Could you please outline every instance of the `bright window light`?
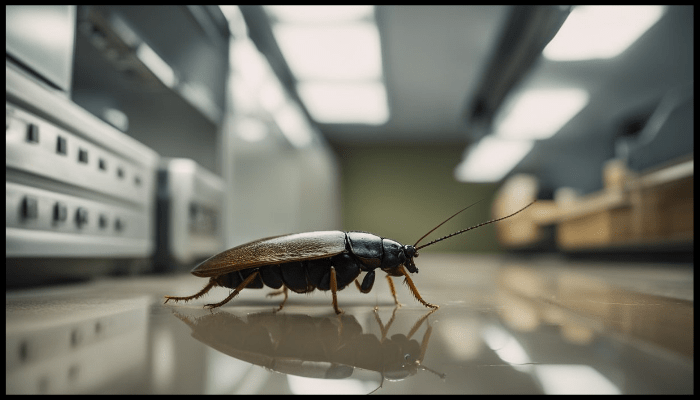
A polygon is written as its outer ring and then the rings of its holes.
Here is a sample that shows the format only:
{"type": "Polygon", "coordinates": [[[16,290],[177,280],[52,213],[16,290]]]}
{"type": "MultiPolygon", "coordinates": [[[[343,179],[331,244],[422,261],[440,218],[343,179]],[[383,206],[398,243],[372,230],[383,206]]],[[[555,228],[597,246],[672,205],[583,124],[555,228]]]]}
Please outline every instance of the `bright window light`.
{"type": "Polygon", "coordinates": [[[380,82],[341,83],[308,81],[298,83],[298,92],[309,112],[316,121],[326,123],[355,123],[379,125],[386,123],[389,117],[387,95],[384,87],[380,82]]]}
{"type": "Polygon", "coordinates": [[[479,182],[483,183],[490,182],[498,182],[520,162],[530,151],[534,145],[533,141],[521,140],[511,140],[487,136],[471,147],[463,161],[457,166],[454,173],[457,180],[463,182],[479,182]]]}
{"type": "Polygon", "coordinates": [[[373,6],[265,6],[266,11],[279,21],[290,22],[337,23],[335,22],[350,21],[371,18],[373,17],[373,6]]]}
{"type": "Polygon", "coordinates": [[[277,24],[273,29],[274,34],[287,63],[297,79],[301,80],[310,79],[354,80],[359,79],[380,79],[382,75],[381,50],[378,30],[374,23],[348,23],[336,25],[319,25],[277,24]]]}
{"type": "Polygon", "coordinates": [[[496,124],[495,132],[500,137],[511,139],[547,139],[556,133],[588,103],[589,97],[588,92],[582,89],[572,88],[565,89],[552,89],[530,90],[521,93],[504,112],[505,117],[496,124]]]}
{"type": "Polygon", "coordinates": [[[544,50],[543,55],[548,59],[555,61],[571,61],[591,59],[607,59],[619,55],[660,19],[665,11],[666,6],[579,6],[574,8],[557,34],[544,50]]]}

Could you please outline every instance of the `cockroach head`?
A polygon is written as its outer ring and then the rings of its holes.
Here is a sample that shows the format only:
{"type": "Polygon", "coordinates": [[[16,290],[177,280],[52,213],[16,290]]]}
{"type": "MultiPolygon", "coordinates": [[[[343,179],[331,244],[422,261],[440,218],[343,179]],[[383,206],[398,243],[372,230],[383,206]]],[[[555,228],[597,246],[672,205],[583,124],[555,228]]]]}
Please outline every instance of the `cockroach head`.
{"type": "Polygon", "coordinates": [[[408,245],[403,246],[403,251],[407,259],[404,261],[404,265],[408,270],[409,272],[414,273],[418,273],[418,269],[414,263],[413,258],[419,256],[414,246],[408,245]]]}

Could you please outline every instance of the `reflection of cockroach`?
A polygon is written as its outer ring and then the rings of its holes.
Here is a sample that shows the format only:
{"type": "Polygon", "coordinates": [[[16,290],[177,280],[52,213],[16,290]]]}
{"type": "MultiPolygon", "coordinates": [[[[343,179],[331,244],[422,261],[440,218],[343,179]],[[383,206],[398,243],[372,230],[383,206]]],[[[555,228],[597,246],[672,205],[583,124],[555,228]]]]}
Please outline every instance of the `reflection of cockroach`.
{"type": "Polygon", "coordinates": [[[331,290],[335,313],[343,312],[338,306],[336,292],[354,281],[358,289],[364,293],[371,292],[375,278],[375,269],[379,268],[385,272],[394,300],[398,304],[396,293],[391,277],[403,277],[410,290],[417,300],[427,307],[439,308],[423,300],[408,273],[419,272],[413,260],[418,254],[418,250],[467,231],[508,218],[524,210],[528,205],[515,213],[462,230],[420,246],[419,242],[436,229],[469,207],[464,208],[428,232],[413,245],[403,245],[395,241],[364,232],[320,231],[277,236],[261,239],[238,246],[213,256],[195,267],[191,272],[194,276],[210,278],[208,284],[198,293],[185,297],[165,296],[166,300],[185,301],[200,298],[216,285],[236,289],[220,303],[208,304],[204,307],[215,308],[224,305],[245,288],[262,288],[266,286],[282,290],[273,294],[285,294],[279,310],[287,299],[287,288],[298,293],[308,293],[315,289],[331,290]],[[361,284],[356,280],[362,271],[367,272],[361,284]]]}
{"type": "Polygon", "coordinates": [[[443,378],[445,376],[422,365],[432,330],[429,323],[420,343],[412,338],[434,309],[421,317],[407,334],[396,334],[386,337],[396,315],[395,308],[389,322],[384,327],[375,307],[374,315],[381,332],[381,338],[369,333],[363,333],[363,329],[354,316],[346,315],[335,317],[314,317],[303,315],[265,313],[247,315],[246,321],[231,314],[223,312],[203,316],[193,320],[176,312],[176,316],[192,328],[192,336],[203,343],[234,358],[278,372],[292,375],[325,379],[343,379],[351,376],[355,368],[381,373],[382,382],[376,390],[383,384],[384,379],[401,380],[416,374],[418,370],[427,370],[443,378]]]}

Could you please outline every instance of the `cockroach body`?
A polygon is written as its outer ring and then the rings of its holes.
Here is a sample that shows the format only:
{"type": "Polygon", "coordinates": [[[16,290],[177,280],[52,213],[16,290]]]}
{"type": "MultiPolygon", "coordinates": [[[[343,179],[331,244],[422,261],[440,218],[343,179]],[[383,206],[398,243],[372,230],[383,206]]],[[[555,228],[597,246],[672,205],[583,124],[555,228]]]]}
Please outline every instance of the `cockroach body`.
{"type": "Polygon", "coordinates": [[[220,307],[235,297],[245,288],[261,289],[265,286],[282,290],[269,295],[284,294],[285,298],[278,310],[282,309],[287,299],[287,289],[297,293],[307,293],[317,289],[332,292],[334,310],[339,315],[342,311],[338,306],[336,293],[354,281],[358,289],[363,293],[371,292],[375,279],[375,270],[380,269],[384,272],[396,304],[399,304],[391,277],[403,277],[414,297],[426,307],[439,308],[423,300],[408,273],[419,273],[413,259],[418,256],[418,250],[461,233],[510,217],[528,208],[531,204],[510,215],[483,223],[454,233],[421,246],[417,246],[420,241],[440,226],[471,206],[464,208],[428,232],[413,245],[403,245],[395,241],[364,232],[318,231],[269,237],[244,244],[215,255],[196,266],[191,272],[195,276],[209,278],[209,283],[198,293],[185,297],[165,296],[166,300],[185,301],[199,298],[217,285],[235,290],[220,303],[204,305],[208,308],[220,307]],[[361,272],[366,272],[361,284],[357,279],[361,272]]]}

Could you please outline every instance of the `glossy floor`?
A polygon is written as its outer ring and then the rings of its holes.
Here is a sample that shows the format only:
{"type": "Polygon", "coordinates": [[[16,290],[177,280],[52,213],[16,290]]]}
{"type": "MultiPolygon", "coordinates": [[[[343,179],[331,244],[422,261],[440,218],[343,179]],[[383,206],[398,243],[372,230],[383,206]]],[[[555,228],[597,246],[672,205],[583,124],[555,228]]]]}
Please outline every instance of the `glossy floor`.
{"type": "Polygon", "coordinates": [[[378,280],[371,294],[361,294],[353,287],[339,292],[339,304],[346,312],[338,317],[332,312],[330,293],[292,294],[281,313],[272,313],[279,300],[265,297],[270,290],[247,290],[226,306],[212,312],[202,309],[203,304],[225,298],[227,290],[217,288],[203,299],[185,304],[162,304],[162,295],[189,295],[199,290],[206,281],[189,275],[104,280],[76,286],[6,293],[6,393],[21,393],[495,393],[693,393],[693,266],[593,264],[538,258],[527,261],[490,257],[426,254],[421,257],[414,280],[423,298],[441,307],[433,313],[413,299],[406,286],[396,285],[402,307],[396,308],[385,281],[378,280]]]}

